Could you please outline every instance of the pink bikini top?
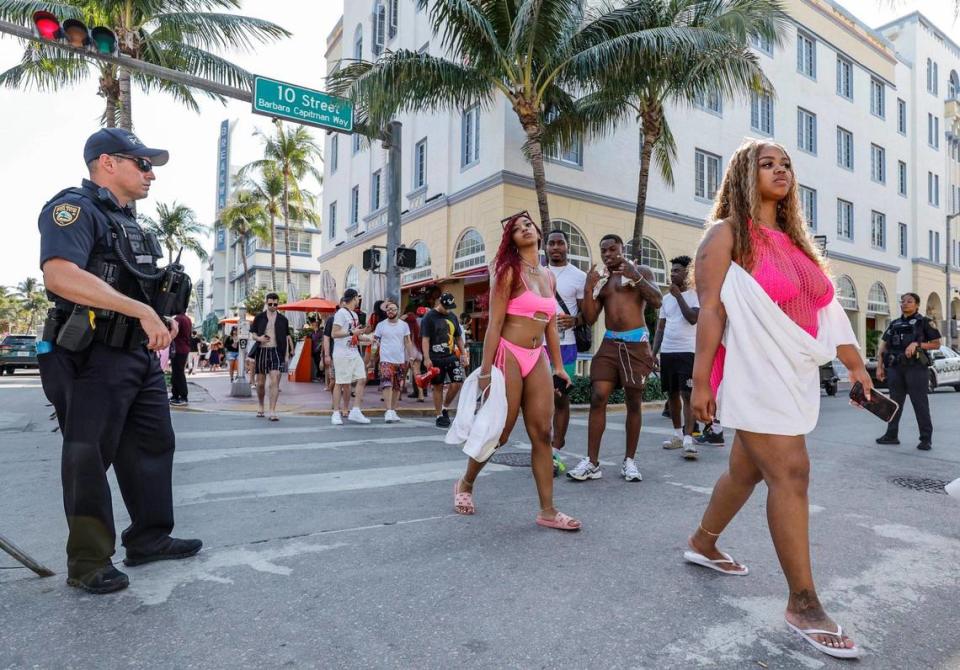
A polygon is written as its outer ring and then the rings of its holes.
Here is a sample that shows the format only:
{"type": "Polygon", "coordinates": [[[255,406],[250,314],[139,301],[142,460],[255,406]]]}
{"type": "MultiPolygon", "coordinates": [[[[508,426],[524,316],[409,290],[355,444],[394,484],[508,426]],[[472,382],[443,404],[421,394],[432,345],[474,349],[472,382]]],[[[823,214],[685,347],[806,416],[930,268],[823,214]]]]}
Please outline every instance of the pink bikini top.
{"type": "Polygon", "coordinates": [[[527,317],[542,322],[547,322],[556,314],[557,304],[555,296],[544,297],[531,290],[521,272],[521,278],[526,289],[518,296],[509,300],[506,310],[507,315],[527,317]],[[546,314],[546,318],[535,316],[539,313],[546,314]]]}

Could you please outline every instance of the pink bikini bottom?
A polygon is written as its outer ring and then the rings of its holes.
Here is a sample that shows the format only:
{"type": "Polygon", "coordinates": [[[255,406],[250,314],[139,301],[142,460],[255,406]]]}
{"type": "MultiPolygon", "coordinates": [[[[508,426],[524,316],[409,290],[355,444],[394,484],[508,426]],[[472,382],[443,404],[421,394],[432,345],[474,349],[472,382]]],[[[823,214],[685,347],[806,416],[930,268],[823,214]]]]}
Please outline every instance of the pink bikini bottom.
{"type": "Polygon", "coordinates": [[[507,351],[511,352],[519,365],[521,377],[525,379],[537,364],[539,360],[544,354],[544,350],[542,346],[534,349],[525,348],[510,342],[501,337],[497,350],[494,363],[501,371],[505,371],[506,355],[507,351]]]}

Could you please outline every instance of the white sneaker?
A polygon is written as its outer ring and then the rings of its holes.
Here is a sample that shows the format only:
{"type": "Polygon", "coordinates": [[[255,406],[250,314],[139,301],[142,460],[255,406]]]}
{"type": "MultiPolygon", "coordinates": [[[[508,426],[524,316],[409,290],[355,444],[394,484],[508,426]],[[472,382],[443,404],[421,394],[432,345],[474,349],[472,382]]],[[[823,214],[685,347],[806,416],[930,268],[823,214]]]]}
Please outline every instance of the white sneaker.
{"type": "Polygon", "coordinates": [[[339,410],[334,410],[331,416],[331,425],[343,425],[342,417],[339,410]]]}
{"type": "Polygon", "coordinates": [[[355,407],[350,410],[347,418],[350,421],[363,424],[370,424],[370,419],[364,416],[362,412],[359,408],[355,407]]]}
{"type": "Polygon", "coordinates": [[[602,477],[602,472],[599,465],[593,465],[588,458],[583,458],[574,469],[567,472],[567,477],[580,481],[584,481],[590,479],[598,479],[602,477]]]}
{"type": "Polygon", "coordinates": [[[697,460],[698,456],[698,451],[692,439],[688,436],[683,439],[683,457],[688,460],[697,460]]]}
{"type": "Polygon", "coordinates": [[[662,449],[680,449],[683,445],[683,439],[675,435],[668,440],[665,440],[662,445],[662,449]]]}
{"type": "Polygon", "coordinates": [[[395,410],[387,410],[384,415],[384,419],[385,423],[399,422],[400,419],[395,410]]]}
{"type": "Polygon", "coordinates": [[[621,476],[627,481],[642,481],[642,476],[635,463],[634,459],[630,458],[625,458],[621,467],[621,476]]]}

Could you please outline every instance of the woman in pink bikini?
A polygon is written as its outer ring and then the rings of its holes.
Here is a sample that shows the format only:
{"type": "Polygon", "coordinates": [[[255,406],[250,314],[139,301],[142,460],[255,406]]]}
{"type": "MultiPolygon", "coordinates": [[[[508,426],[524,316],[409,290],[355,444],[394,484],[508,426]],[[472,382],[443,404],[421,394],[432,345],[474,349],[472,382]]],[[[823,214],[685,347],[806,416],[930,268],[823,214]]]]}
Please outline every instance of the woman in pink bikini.
{"type": "MultiPolygon", "coordinates": [[[[506,442],[522,408],[526,431],[531,443],[532,470],[538,491],[540,508],[536,523],[541,526],[571,531],[580,530],[580,521],[556,510],[553,504],[553,464],[551,442],[551,430],[554,401],[554,386],[546,355],[548,351],[556,375],[569,385],[571,380],[563,368],[555,316],[557,310],[553,275],[540,266],[538,252],[543,235],[525,210],[505,219],[501,242],[495,258],[490,291],[489,324],[485,335],[479,383],[481,391],[489,386],[491,369],[495,365],[504,373],[508,408],[505,425],[499,440],[500,446],[506,442]]],[[[468,515],[476,512],[472,494],[475,480],[485,464],[469,459],[465,475],[455,485],[455,508],[458,513],[468,515]]]]}
{"type": "Polygon", "coordinates": [[[811,568],[808,528],[808,489],[809,461],[804,438],[816,423],[819,403],[816,364],[811,363],[792,379],[800,347],[837,355],[849,371],[851,382],[861,382],[868,393],[873,388],[842,310],[838,320],[832,283],[808,234],[802,214],[790,158],[782,146],[752,139],[739,148],[731,159],[710,218],[716,222],[707,229],[696,258],[696,281],[700,305],[693,384],[692,403],[698,421],[710,422],[719,414],[722,425],[737,428],[726,473],[719,478],[699,526],[690,538],[685,560],[727,575],[747,575],[748,569],[717,548],[717,539],[762,480],[768,485],[767,514],[770,531],[790,591],[784,617],[789,627],[819,651],[838,658],[856,658],[861,651],[823,609],[816,593],[811,568]],[[738,328],[759,313],[758,324],[776,322],[771,329],[759,327],[746,337],[737,337],[738,328]],[[755,375],[758,360],[767,373],[755,375]]]}

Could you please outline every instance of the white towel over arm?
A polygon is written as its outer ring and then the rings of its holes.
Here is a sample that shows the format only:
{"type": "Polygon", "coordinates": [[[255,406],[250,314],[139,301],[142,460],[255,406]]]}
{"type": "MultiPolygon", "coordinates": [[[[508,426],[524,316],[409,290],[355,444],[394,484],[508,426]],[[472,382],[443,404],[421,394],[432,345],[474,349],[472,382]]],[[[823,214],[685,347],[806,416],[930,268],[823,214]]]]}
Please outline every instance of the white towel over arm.
{"type": "Polygon", "coordinates": [[[836,298],[818,313],[818,335],[815,339],[790,319],[768,295],[752,276],[736,263],[731,263],[721,289],[721,300],[728,316],[723,338],[726,353],[722,380],[717,393],[718,419],[723,426],[752,432],[786,435],[804,435],[812,431],[818,421],[820,400],[819,366],[833,360],[838,346],[846,344],[858,345],[848,318],[836,298]]]}

